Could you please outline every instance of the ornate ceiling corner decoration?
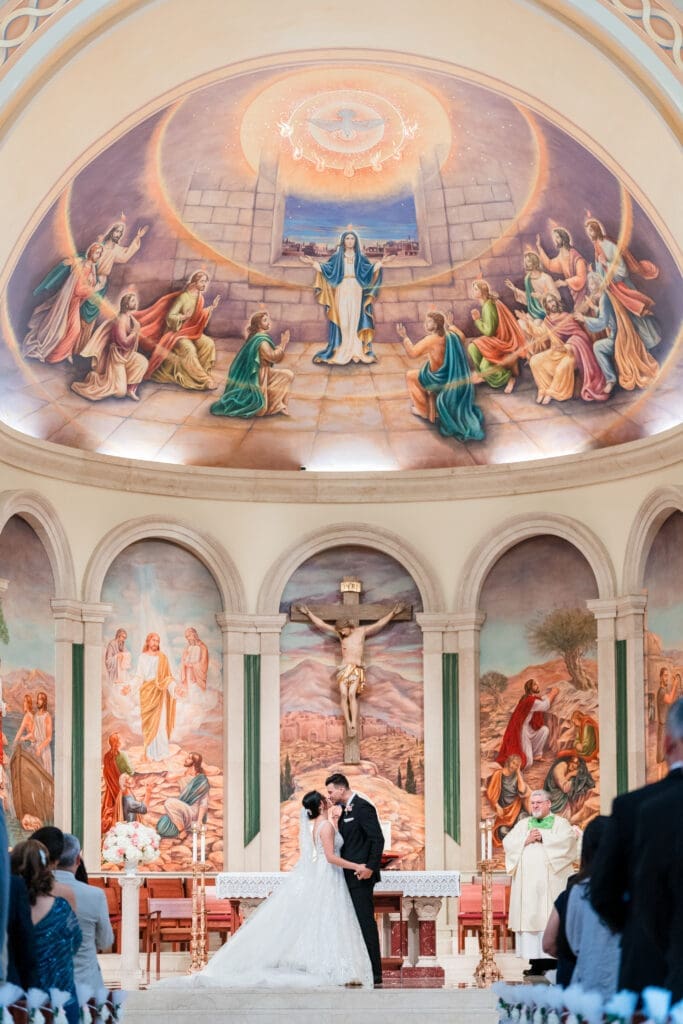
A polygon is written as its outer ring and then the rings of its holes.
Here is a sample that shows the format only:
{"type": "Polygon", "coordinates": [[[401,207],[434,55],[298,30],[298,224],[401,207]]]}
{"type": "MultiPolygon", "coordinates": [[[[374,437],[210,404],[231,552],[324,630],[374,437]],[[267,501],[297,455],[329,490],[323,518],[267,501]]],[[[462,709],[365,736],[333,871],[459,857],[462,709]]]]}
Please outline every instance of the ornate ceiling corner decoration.
{"type": "Polygon", "coordinates": [[[43,26],[51,16],[74,1],[72,0],[28,0],[16,0],[6,4],[0,11],[0,67],[3,71],[11,58],[13,58],[38,28],[43,26]]]}
{"type": "Polygon", "coordinates": [[[650,44],[654,44],[673,64],[679,72],[683,72],[683,17],[673,6],[664,0],[603,0],[604,4],[628,19],[633,28],[644,35],[650,44]]]}

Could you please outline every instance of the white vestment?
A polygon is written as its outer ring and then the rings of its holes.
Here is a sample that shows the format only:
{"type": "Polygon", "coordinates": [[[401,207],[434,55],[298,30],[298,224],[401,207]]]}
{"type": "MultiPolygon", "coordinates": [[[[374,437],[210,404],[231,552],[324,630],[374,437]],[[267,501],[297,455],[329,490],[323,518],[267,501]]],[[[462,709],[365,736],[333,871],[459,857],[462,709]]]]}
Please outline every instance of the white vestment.
{"type": "Polygon", "coordinates": [[[567,879],[573,871],[573,863],[577,856],[577,837],[572,827],[565,818],[555,815],[552,827],[540,829],[543,842],[524,845],[535,819],[527,818],[520,820],[503,839],[506,860],[505,867],[512,880],[508,925],[516,934],[516,955],[529,959],[544,958],[541,940],[556,898],[565,887],[567,879]]]}

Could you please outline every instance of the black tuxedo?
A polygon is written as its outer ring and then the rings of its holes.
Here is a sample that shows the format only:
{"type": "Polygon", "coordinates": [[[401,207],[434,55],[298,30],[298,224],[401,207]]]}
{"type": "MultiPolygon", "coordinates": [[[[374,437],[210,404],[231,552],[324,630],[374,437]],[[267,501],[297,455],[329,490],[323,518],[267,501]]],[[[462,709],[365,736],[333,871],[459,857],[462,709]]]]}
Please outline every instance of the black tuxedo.
{"type": "Polygon", "coordinates": [[[646,943],[639,952],[654,969],[648,984],[662,986],[672,991],[674,1004],[683,997],[683,785],[679,785],[665,793],[651,799],[641,808],[636,836],[636,863],[634,875],[633,915],[641,924],[646,943]]]}
{"type": "Polygon", "coordinates": [[[382,981],[381,958],[377,926],[374,916],[373,889],[376,882],[380,880],[381,855],[384,847],[384,840],[376,810],[372,804],[355,793],[349,801],[339,820],[339,831],[343,839],[340,855],[345,859],[364,865],[374,872],[370,879],[358,880],[352,870],[344,870],[346,881],[372,965],[375,983],[382,981]]]}
{"type": "Polygon", "coordinates": [[[658,970],[658,957],[649,957],[648,945],[639,916],[633,913],[633,897],[636,885],[635,874],[638,852],[636,845],[636,834],[640,813],[652,799],[669,795],[672,799],[683,782],[683,770],[678,769],[659,781],[616,797],[591,873],[591,902],[597,914],[615,931],[623,933],[618,987],[640,992],[648,985],[661,983],[654,980],[658,970]]]}

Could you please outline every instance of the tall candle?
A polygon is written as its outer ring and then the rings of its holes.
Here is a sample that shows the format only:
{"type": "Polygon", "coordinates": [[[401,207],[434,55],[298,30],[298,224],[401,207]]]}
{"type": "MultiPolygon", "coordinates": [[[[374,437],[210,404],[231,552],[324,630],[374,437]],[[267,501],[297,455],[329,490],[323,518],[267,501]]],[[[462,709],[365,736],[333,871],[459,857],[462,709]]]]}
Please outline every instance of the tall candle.
{"type": "Polygon", "coordinates": [[[197,863],[197,826],[193,824],[192,829],[192,863],[197,863]]]}
{"type": "Polygon", "coordinates": [[[206,857],[206,827],[202,825],[201,832],[201,863],[205,863],[206,857]]]}
{"type": "Polygon", "coordinates": [[[492,823],[490,819],[486,821],[487,843],[487,860],[492,861],[492,823]]]}
{"type": "Polygon", "coordinates": [[[480,824],[480,833],[481,855],[482,862],[485,858],[486,849],[485,851],[485,834],[484,830],[485,828],[485,824],[483,820],[480,824]]]}

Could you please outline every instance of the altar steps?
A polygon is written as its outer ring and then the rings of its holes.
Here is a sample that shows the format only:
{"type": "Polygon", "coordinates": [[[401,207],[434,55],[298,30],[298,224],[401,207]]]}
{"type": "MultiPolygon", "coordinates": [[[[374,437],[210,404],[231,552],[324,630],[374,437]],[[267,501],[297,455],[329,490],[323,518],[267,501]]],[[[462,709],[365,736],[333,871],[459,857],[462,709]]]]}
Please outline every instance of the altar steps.
{"type": "Polygon", "coordinates": [[[189,991],[153,989],[131,993],[126,1004],[125,1024],[186,1024],[189,1020],[208,1024],[306,1024],[311,1021],[317,1024],[454,1024],[496,1024],[498,1015],[495,1009],[496,999],[490,990],[466,989],[392,989],[373,990],[333,989],[303,991],[275,990],[206,989],[189,991]]]}

